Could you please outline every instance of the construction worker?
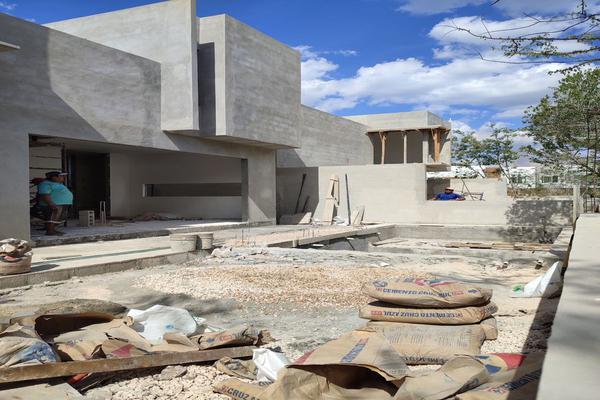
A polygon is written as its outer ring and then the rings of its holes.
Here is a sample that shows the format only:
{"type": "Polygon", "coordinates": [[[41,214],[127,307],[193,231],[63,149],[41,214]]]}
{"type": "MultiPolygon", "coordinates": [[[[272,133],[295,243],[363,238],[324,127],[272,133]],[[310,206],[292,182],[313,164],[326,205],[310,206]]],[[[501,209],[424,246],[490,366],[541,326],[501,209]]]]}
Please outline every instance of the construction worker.
{"type": "Polygon", "coordinates": [[[454,189],[450,187],[446,187],[443,193],[439,193],[431,200],[448,201],[463,201],[466,199],[461,194],[455,193],[454,194],[454,189]]]}
{"type": "Polygon", "coordinates": [[[72,205],[73,201],[73,194],[64,184],[66,173],[58,171],[46,172],[46,179],[38,185],[38,190],[39,204],[43,212],[46,231],[46,235],[63,235],[64,233],[56,230],[57,226],[65,221],[68,207],[72,205]]]}

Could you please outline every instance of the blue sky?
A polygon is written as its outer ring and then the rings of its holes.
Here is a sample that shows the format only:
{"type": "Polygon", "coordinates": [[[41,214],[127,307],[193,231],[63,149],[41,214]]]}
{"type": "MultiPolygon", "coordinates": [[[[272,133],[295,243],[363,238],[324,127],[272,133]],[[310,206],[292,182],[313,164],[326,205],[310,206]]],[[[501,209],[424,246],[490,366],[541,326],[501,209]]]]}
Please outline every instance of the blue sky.
{"type": "MultiPolygon", "coordinates": [[[[226,13],[301,51],[303,62],[303,103],[340,115],[427,109],[453,121],[456,128],[486,133],[490,122],[519,128],[523,109],[539,100],[560,77],[547,73],[560,65],[515,65],[482,61],[477,52],[496,58],[503,58],[486,44],[451,29],[452,24],[482,30],[481,17],[485,19],[486,25],[500,29],[523,25],[524,14],[543,15],[572,10],[578,0],[502,0],[492,7],[489,0],[198,0],[198,16],[226,13]]],[[[45,23],[156,2],[151,0],[0,0],[0,11],[40,23],[45,23]]]]}

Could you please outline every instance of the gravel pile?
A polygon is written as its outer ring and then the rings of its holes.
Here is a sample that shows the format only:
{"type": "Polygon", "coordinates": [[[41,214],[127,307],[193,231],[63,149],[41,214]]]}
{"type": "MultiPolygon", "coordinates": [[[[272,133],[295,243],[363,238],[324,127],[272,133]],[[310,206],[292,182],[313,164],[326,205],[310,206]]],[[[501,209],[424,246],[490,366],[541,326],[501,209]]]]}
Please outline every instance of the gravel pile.
{"type": "MultiPolygon", "coordinates": [[[[134,287],[146,287],[163,292],[186,294],[198,299],[214,299],[231,298],[241,303],[282,303],[293,304],[306,308],[315,308],[327,306],[356,307],[366,302],[368,298],[360,293],[360,288],[363,282],[390,276],[413,276],[418,273],[407,266],[397,267],[381,261],[387,268],[381,268],[375,262],[370,266],[363,266],[354,262],[341,268],[338,262],[324,263],[305,259],[299,260],[294,257],[283,259],[268,255],[258,254],[251,258],[253,264],[249,268],[246,256],[227,257],[228,262],[214,266],[214,259],[209,259],[198,264],[173,271],[151,274],[141,277],[134,283],[134,287]]],[[[419,276],[432,277],[432,275],[418,272],[419,276]]]]}

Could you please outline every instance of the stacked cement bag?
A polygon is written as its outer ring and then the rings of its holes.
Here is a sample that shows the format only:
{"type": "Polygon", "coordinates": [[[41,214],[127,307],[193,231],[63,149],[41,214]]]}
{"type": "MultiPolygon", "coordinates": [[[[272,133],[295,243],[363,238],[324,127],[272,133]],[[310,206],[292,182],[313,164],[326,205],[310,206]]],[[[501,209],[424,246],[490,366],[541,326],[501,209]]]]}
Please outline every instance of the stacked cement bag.
{"type": "Polygon", "coordinates": [[[31,271],[31,262],[32,256],[30,243],[24,240],[15,239],[10,239],[0,240],[0,275],[6,275],[27,272],[31,271]]]}
{"type": "Polygon", "coordinates": [[[491,317],[497,310],[497,306],[491,301],[492,291],[463,282],[412,278],[397,278],[399,279],[378,280],[365,284],[362,289],[364,293],[377,300],[360,308],[360,317],[371,321],[362,330],[374,331],[383,335],[402,356],[408,364],[442,364],[457,354],[475,355],[479,353],[483,341],[496,339],[497,335],[496,321],[491,317]]]}

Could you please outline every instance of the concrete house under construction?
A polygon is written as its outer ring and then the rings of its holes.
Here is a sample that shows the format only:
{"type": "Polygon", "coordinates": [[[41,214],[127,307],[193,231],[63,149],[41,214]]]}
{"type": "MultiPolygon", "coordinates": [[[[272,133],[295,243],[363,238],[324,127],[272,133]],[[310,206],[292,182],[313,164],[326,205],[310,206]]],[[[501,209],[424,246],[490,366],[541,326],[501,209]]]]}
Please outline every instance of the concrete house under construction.
{"type": "Polygon", "coordinates": [[[425,223],[435,212],[418,221],[427,196],[426,170],[447,168],[450,162],[449,123],[426,111],[341,118],[300,104],[300,53],[226,15],[197,18],[195,0],[172,0],[135,8],[52,23],[43,26],[0,13],[0,157],[2,161],[0,195],[0,237],[29,237],[28,182],[50,170],[62,169],[68,172],[68,183],[75,193],[74,210],[97,209],[100,201],[106,201],[110,217],[130,217],[147,212],[170,212],[186,218],[230,219],[259,223],[275,223],[277,212],[288,213],[298,194],[299,177],[308,172],[308,188],[315,193],[305,201],[310,210],[318,212],[322,177],[331,173],[328,167],[340,169],[335,173],[348,175],[352,201],[366,206],[366,218],[425,223]],[[372,191],[374,184],[403,192],[392,210],[361,197],[361,192],[372,191]]]}

